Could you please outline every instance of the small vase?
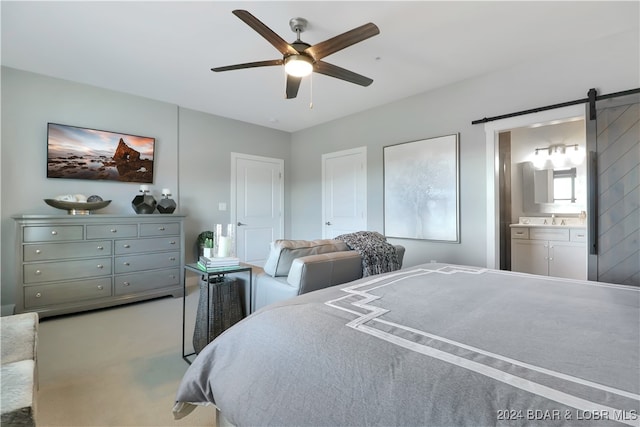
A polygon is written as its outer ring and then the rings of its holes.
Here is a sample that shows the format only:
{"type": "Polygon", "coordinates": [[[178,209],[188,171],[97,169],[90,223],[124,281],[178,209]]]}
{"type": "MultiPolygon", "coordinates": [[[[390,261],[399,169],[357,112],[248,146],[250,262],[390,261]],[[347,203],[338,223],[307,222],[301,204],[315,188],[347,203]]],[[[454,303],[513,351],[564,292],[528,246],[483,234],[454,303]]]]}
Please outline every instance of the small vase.
{"type": "Polygon", "coordinates": [[[162,214],[170,214],[174,212],[176,208],[176,202],[168,197],[172,194],[168,193],[164,193],[163,191],[163,197],[157,205],[157,210],[162,214]]]}
{"type": "Polygon", "coordinates": [[[157,203],[153,196],[149,195],[147,190],[140,190],[142,194],[135,196],[132,202],[132,206],[134,210],[137,214],[151,214],[155,211],[157,203]]]}

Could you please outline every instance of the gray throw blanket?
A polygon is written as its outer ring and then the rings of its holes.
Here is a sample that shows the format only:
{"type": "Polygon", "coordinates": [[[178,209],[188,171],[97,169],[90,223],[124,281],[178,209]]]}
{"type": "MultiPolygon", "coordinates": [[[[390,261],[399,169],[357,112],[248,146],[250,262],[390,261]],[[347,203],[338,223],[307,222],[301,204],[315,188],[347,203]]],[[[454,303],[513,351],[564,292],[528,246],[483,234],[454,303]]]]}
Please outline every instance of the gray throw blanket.
{"type": "Polygon", "coordinates": [[[363,277],[398,270],[400,267],[395,247],[386,241],[385,237],[378,232],[360,231],[359,232],[349,233],[335,237],[335,239],[343,241],[349,248],[356,251],[360,254],[362,259],[363,277]]]}

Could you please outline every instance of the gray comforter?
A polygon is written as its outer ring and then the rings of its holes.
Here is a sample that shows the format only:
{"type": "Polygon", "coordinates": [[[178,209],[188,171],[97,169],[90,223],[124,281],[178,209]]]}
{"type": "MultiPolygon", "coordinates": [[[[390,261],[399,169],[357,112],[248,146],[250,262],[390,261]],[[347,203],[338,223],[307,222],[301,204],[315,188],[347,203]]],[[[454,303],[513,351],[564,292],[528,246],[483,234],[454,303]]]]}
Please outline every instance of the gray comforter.
{"type": "Polygon", "coordinates": [[[640,425],[640,288],[576,281],[483,269],[439,264],[425,264],[306,294],[262,309],[226,331],[204,349],[188,369],[177,392],[174,414],[178,419],[187,414],[194,405],[215,404],[229,421],[238,426],[405,426],[640,425]]]}

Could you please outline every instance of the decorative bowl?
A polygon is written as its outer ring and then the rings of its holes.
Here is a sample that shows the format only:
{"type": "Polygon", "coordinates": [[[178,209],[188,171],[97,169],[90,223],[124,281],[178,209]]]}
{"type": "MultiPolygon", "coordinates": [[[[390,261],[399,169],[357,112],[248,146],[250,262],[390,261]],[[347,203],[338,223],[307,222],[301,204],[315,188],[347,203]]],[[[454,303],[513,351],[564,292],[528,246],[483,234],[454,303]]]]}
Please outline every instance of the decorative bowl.
{"type": "Polygon", "coordinates": [[[67,210],[69,215],[85,215],[92,214],[92,211],[103,208],[107,206],[111,203],[111,200],[106,200],[95,202],[74,202],[64,201],[53,199],[44,199],[45,203],[53,207],[58,209],[67,210]]]}

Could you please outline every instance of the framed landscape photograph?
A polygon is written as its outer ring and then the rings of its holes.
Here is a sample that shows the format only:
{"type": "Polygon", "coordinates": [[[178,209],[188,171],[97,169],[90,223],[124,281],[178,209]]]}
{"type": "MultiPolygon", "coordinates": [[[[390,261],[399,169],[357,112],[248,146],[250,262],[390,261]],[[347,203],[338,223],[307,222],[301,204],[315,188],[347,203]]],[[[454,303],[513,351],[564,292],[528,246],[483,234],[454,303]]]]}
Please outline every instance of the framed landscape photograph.
{"type": "Polygon", "coordinates": [[[451,242],[459,242],[459,209],[458,134],[450,135],[387,146],[383,147],[384,179],[384,232],[386,236],[392,237],[451,242]]]}
{"type": "Polygon", "coordinates": [[[155,138],[125,134],[48,122],[47,131],[47,178],[57,178],[98,180],[108,180],[137,183],[153,183],[153,177],[155,138]]]}

